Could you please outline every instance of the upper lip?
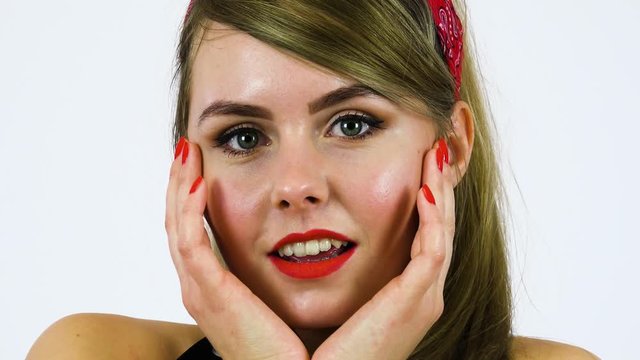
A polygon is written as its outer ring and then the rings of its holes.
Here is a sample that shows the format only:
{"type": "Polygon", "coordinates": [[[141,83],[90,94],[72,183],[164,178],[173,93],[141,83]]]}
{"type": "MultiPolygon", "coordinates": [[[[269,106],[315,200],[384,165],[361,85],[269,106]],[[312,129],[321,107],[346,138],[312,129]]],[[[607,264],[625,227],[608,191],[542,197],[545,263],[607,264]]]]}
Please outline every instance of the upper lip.
{"type": "Polygon", "coordinates": [[[292,233],[287,235],[276,243],[272,251],[274,252],[284,246],[288,244],[299,242],[303,242],[312,240],[325,239],[333,239],[346,242],[354,242],[346,236],[342,234],[330,230],[322,229],[313,229],[303,233],[292,233]]]}

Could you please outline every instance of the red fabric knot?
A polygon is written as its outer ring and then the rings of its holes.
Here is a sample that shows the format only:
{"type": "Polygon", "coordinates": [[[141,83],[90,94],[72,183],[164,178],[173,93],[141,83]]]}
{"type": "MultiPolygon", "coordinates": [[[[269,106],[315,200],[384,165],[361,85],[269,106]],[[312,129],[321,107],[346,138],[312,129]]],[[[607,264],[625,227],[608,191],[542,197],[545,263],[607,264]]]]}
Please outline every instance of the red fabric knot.
{"type": "Polygon", "coordinates": [[[183,25],[185,24],[191,12],[194,5],[195,0],[190,0],[190,2],[187,9],[185,16],[183,20],[183,25]]]}
{"type": "Polygon", "coordinates": [[[427,0],[429,6],[432,12],[432,16],[435,23],[442,50],[450,71],[455,80],[455,97],[458,101],[461,85],[461,80],[463,56],[463,35],[464,31],[460,19],[456,13],[451,0],[427,0]]]}

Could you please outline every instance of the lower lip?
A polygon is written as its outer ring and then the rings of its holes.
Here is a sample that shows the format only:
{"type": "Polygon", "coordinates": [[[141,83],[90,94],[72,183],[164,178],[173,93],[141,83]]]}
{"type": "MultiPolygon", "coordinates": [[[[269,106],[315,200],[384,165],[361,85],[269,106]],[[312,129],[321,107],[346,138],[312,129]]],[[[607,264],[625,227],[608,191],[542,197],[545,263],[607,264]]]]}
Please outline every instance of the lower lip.
{"type": "Polygon", "coordinates": [[[340,269],[353,254],[355,250],[355,246],[340,255],[330,259],[321,261],[304,263],[298,263],[287,261],[277,256],[270,256],[271,261],[279,271],[291,277],[299,279],[314,279],[327,276],[340,269]]]}

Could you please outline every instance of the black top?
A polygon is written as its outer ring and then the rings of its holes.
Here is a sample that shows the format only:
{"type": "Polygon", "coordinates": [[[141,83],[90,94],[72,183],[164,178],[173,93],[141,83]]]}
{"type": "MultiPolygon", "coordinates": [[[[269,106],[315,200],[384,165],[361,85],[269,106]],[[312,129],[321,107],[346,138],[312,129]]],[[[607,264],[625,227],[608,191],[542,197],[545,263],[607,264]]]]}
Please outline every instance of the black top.
{"type": "Polygon", "coordinates": [[[211,344],[206,337],[205,337],[193,345],[176,360],[220,360],[222,359],[217,353],[211,344]]]}

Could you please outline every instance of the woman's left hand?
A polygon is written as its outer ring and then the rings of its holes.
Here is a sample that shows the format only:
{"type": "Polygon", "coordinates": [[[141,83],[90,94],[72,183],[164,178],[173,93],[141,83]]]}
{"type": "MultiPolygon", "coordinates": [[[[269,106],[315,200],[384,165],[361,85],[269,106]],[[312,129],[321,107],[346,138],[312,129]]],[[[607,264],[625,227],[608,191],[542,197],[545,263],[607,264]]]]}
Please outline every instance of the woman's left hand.
{"type": "Polygon", "coordinates": [[[419,217],[419,226],[411,247],[411,259],[404,271],[385,286],[327,339],[314,353],[313,359],[406,359],[441,315],[444,309],[443,292],[446,276],[451,260],[455,227],[455,204],[450,166],[448,164],[448,150],[442,140],[436,144],[425,156],[423,167],[422,183],[427,185],[420,190],[417,199],[417,205],[419,217]],[[435,204],[429,203],[427,194],[432,195],[431,199],[435,199],[435,204]],[[444,147],[443,151],[437,150],[440,142],[444,147]]]}

